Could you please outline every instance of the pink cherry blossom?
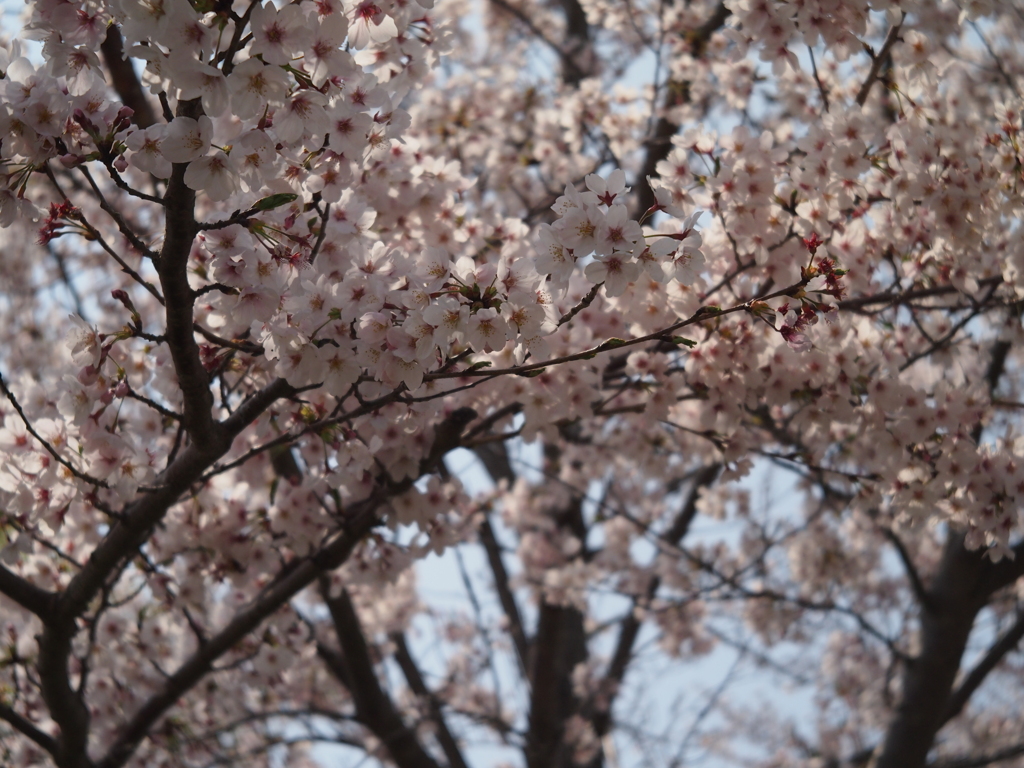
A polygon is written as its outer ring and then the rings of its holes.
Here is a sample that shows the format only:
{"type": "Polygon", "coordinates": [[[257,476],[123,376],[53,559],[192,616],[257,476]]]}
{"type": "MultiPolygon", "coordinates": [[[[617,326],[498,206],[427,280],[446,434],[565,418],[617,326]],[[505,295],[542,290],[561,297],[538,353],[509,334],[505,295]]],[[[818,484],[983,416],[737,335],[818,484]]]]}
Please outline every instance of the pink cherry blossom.
{"type": "Polygon", "coordinates": [[[0,719],[4,765],[76,768],[320,765],[340,746],[346,763],[410,766],[730,765],[913,768],[1011,763],[1022,754],[1015,645],[1023,635],[1024,472],[1022,149],[1023,18],[1007,3],[736,0],[677,3],[331,0],[294,3],[157,0],[30,0],[22,29],[0,42],[0,719]]]}
{"type": "Polygon", "coordinates": [[[365,48],[369,43],[386,43],[397,35],[397,28],[393,19],[382,10],[379,4],[372,0],[348,0],[349,28],[349,42],[354,48],[359,49],[365,48]]]}
{"type": "Polygon", "coordinates": [[[226,85],[229,92],[233,112],[241,118],[257,117],[267,106],[276,107],[283,103],[288,87],[288,80],[286,74],[280,67],[264,65],[259,59],[254,57],[246,60],[237,65],[226,78],[226,85]]]}
{"type": "Polygon", "coordinates": [[[251,23],[253,38],[252,54],[261,56],[266,63],[274,65],[285,65],[301,52],[308,43],[310,32],[302,9],[294,5],[289,5],[279,9],[272,3],[260,4],[252,14],[251,23]]]}
{"type": "Polygon", "coordinates": [[[203,116],[197,120],[189,117],[177,117],[168,124],[166,134],[160,144],[160,151],[167,160],[172,163],[187,163],[204,156],[210,147],[212,138],[212,122],[209,117],[203,116]]]}

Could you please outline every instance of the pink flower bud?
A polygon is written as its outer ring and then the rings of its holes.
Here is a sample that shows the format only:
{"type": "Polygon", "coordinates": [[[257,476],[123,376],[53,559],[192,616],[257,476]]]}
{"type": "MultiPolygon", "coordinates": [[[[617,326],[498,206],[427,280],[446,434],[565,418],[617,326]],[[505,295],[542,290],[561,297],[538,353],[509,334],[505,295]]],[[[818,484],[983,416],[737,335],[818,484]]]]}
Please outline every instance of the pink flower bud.
{"type": "Polygon", "coordinates": [[[84,111],[79,108],[76,108],[73,113],[73,118],[75,122],[82,126],[90,135],[94,135],[97,131],[96,125],[85,115],[84,111]]]}
{"type": "Polygon", "coordinates": [[[134,110],[127,106],[123,106],[119,109],[114,122],[116,126],[122,123],[126,124],[122,127],[126,127],[128,122],[130,122],[130,118],[134,115],[134,110]]]}

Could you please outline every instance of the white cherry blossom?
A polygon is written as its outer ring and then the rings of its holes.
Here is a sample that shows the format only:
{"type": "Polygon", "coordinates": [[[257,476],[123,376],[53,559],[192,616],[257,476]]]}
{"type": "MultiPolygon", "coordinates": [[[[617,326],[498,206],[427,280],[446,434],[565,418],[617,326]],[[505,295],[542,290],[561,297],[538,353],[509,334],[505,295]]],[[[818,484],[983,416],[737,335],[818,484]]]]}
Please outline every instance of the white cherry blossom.
{"type": "Polygon", "coordinates": [[[213,128],[211,118],[202,115],[198,120],[187,117],[176,117],[168,124],[166,134],[160,143],[160,151],[167,160],[172,163],[188,163],[201,157],[206,154],[210,147],[212,138],[213,128]]]}

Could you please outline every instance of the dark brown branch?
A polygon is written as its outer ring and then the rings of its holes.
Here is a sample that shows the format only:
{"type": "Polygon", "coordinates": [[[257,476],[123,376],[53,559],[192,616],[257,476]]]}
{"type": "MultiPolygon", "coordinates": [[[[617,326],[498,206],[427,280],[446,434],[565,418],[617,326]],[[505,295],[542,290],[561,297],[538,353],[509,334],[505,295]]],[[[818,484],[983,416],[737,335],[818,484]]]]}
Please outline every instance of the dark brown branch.
{"type": "Polygon", "coordinates": [[[159,486],[141,496],[127,508],[122,518],[111,530],[93,552],[83,569],[69,584],[59,601],[59,611],[66,616],[77,616],[99,591],[105,579],[125,557],[131,557],[168,509],[211,464],[228,450],[234,437],[250,424],[274,401],[289,394],[293,390],[284,380],[278,379],[245,401],[220,427],[217,440],[189,446],[159,478],[159,486]]]}
{"type": "Polygon", "coordinates": [[[12,404],[28,431],[58,463],[65,467],[73,476],[96,487],[110,488],[106,482],[92,477],[78,469],[61,456],[57,452],[34,428],[12,391],[7,386],[1,373],[0,375],[0,390],[12,404]]]}
{"type": "Polygon", "coordinates": [[[313,247],[309,255],[309,264],[314,263],[325,239],[328,227],[328,223],[330,218],[331,203],[327,202],[324,206],[324,210],[322,215],[318,234],[313,247]]]}
{"type": "MultiPolygon", "coordinates": [[[[888,304],[892,306],[901,305],[917,299],[960,293],[960,289],[952,285],[943,285],[927,288],[912,288],[905,291],[894,293],[884,293],[844,300],[838,303],[839,310],[855,310],[875,304],[888,304]]],[[[993,285],[1000,285],[1003,281],[1001,277],[987,278],[978,281],[979,287],[993,285]]]]}
{"type": "Polygon", "coordinates": [[[335,675],[348,689],[355,703],[357,719],[380,739],[399,768],[440,768],[421,745],[414,731],[405,724],[390,698],[383,689],[376,675],[372,657],[362,626],[348,593],[344,590],[336,597],[329,595],[329,583],[325,579],[321,584],[321,593],[330,612],[336,636],[343,653],[331,655],[326,647],[318,648],[318,652],[335,675]]]}
{"type": "Polygon", "coordinates": [[[996,53],[976,21],[970,20],[968,23],[982,42],[987,51],[993,60],[997,71],[1005,83],[1019,98],[1020,94],[1014,81],[1003,65],[1002,60],[998,54],[996,53]]]}
{"type": "Polygon", "coordinates": [[[204,644],[174,673],[166,680],[161,691],[150,698],[127,723],[105,757],[97,764],[97,768],[119,768],[124,765],[155,723],[186,693],[212,669],[214,662],[297,594],[323,574],[340,566],[349,556],[355,547],[378,522],[377,511],[385,496],[376,492],[365,500],[349,507],[349,526],[314,555],[303,559],[285,575],[271,583],[247,606],[239,611],[227,626],[204,644]]]}
{"type": "Polygon", "coordinates": [[[904,13],[899,23],[894,25],[890,28],[881,48],[877,54],[869,50],[872,61],[869,72],[856,97],[856,102],[860,107],[865,104],[873,84],[876,80],[890,51],[899,38],[899,34],[905,15],[904,13]]]}
{"type": "Polygon", "coordinates": [[[521,669],[525,673],[529,668],[529,646],[520,612],[510,585],[510,580],[501,555],[501,549],[488,518],[484,516],[479,529],[480,540],[485,550],[493,576],[499,600],[509,625],[509,630],[521,669]]]}
{"type": "Polygon", "coordinates": [[[52,609],[52,605],[56,595],[33,584],[0,564],[0,592],[24,608],[46,621],[52,609]]]}
{"type": "Polygon", "coordinates": [[[85,165],[80,165],[79,170],[85,177],[95,196],[101,208],[115,223],[122,236],[141,254],[152,260],[156,259],[156,254],[133,230],[120,212],[115,209],[109,202],[85,165]]]}
{"type": "Polygon", "coordinates": [[[264,349],[259,345],[249,341],[241,340],[228,340],[216,335],[198,323],[194,323],[193,329],[213,344],[227,348],[233,349],[254,356],[260,356],[264,354],[264,349]]]}
{"type": "MultiPolygon", "coordinates": [[[[117,262],[123,272],[148,291],[163,305],[164,299],[154,285],[147,281],[125,261],[123,257],[109,244],[103,236],[85,217],[78,208],[70,217],[85,230],[89,237],[96,243],[117,262]]],[[[64,201],[71,202],[64,192],[48,164],[43,164],[42,169],[64,201]]]]}
{"type": "MultiPolygon", "coordinates": [[[[639,219],[655,204],[655,195],[648,179],[658,176],[657,165],[668,156],[672,148],[671,139],[679,130],[679,125],[669,119],[665,113],[675,107],[690,102],[689,82],[670,80],[665,85],[666,92],[661,109],[663,114],[659,117],[653,135],[645,142],[645,155],[643,167],[636,177],[633,185],[636,191],[636,200],[633,211],[633,219],[639,219]]],[[[706,22],[687,35],[693,56],[698,59],[703,55],[711,36],[722,27],[731,14],[724,2],[720,2],[706,22]]]]}
{"type": "Polygon", "coordinates": [[[825,86],[820,77],[816,63],[813,48],[808,45],[807,50],[812,66],[812,71],[814,79],[817,85],[822,102],[824,111],[827,113],[830,109],[828,95],[825,86]]]}
{"type": "MultiPolygon", "coordinates": [[[[617,643],[604,678],[607,684],[603,687],[608,697],[607,705],[596,711],[593,721],[595,732],[600,738],[609,732],[612,724],[612,709],[616,695],[624,679],[642,623],[635,610],[631,610],[621,623],[617,643]]],[[[685,502],[667,530],[660,537],[663,541],[678,547],[688,532],[697,512],[697,503],[701,491],[716,480],[722,468],[720,464],[711,464],[699,470],[693,480],[685,502]]],[[[648,604],[654,597],[660,585],[660,578],[655,575],[650,578],[643,596],[634,600],[634,608],[648,604]]]]}
{"type": "Polygon", "coordinates": [[[532,20],[528,15],[507,0],[491,0],[492,4],[503,11],[513,16],[526,26],[533,36],[548,46],[562,61],[563,67],[567,70],[574,65],[571,55],[567,52],[556,42],[547,36],[532,20]]]}
{"type": "Polygon", "coordinates": [[[587,652],[582,612],[575,608],[544,602],[540,605],[536,635],[532,644],[530,675],[531,689],[529,727],[526,739],[525,755],[528,768],[558,768],[571,764],[571,751],[564,741],[565,723],[576,712],[578,705],[572,687],[571,674],[578,664],[585,661],[587,652]]]}
{"type": "MultiPolygon", "coordinates": [[[[509,460],[508,452],[504,440],[504,435],[496,435],[495,441],[472,446],[473,450],[496,485],[504,480],[509,487],[515,482],[516,476],[509,460]]],[[[475,427],[471,434],[476,433],[475,427]]]]}
{"type": "Polygon", "coordinates": [[[872,768],[923,768],[937,732],[943,723],[951,692],[974,621],[990,595],[985,588],[986,572],[992,565],[982,552],[966,550],[962,533],[950,532],[940,563],[930,589],[932,608],[920,611],[920,652],[904,668],[901,697],[882,744],[872,763],[872,768]]]}
{"type": "Polygon", "coordinates": [[[980,768],[1013,759],[1024,755],[1024,744],[1017,744],[985,755],[949,760],[936,761],[930,768],[980,768]]]}
{"type": "MultiPolygon", "coordinates": [[[[506,619],[521,671],[525,679],[528,674],[529,646],[521,614],[510,584],[509,576],[504,564],[501,549],[490,521],[489,515],[485,513],[482,517],[478,532],[479,540],[485,551],[494,581],[494,586],[506,619]]],[[[510,485],[515,481],[515,473],[509,461],[506,445],[502,441],[477,445],[473,449],[496,484],[503,481],[510,485]]]]}
{"type": "Polygon", "coordinates": [[[112,23],[108,28],[106,36],[100,47],[105,66],[110,75],[112,84],[123,104],[133,110],[133,121],[141,128],[146,128],[156,123],[156,116],[151,104],[144,92],[130,59],[125,58],[123,47],[123,40],[118,27],[112,23]]]}
{"type": "Polygon", "coordinates": [[[188,446],[159,479],[161,486],[142,495],[132,503],[92,553],[82,570],[72,578],[64,592],[54,600],[39,642],[38,668],[43,697],[53,718],[61,728],[55,760],[59,768],[75,768],[91,765],[85,751],[88,737],[89,715],[84,703],[70,687],[68,664],[73,640],[78,631],[77,621],[109,577],[136,553],[169,508],[213,462],[227,451],[233,438],[250,423],[274,400],[292,390],[279,379],[244,403],[218,430],[218,438],[188,446]]]}
{"type": "Polygon", "coordinates": [[[931,608],[931,598],[909,553],[896,533],[888,528],[883,528],[883,534],[895,547],[906,572],[913,592],[919,604],[926,609],[931,608]]]}
{"type": "Polygon", "coordinates": [[[562,81],[569,86],[577,86],[584,79],[595,74],[595,68],[590,31],[585,11],[578,0],[559,0],[565,17],[565,40],[560,48],[567,53],[563,60],[562,81]]]}
{"type": "Polygon", "coordinates": [[[1024,539],[1013,547],[1014,558],[1005,558],[998,563],[994,564],[989,573],[986,587],[993,592],[1012,584],[1024,575],[1024,539]]]}
{"type": "MultiPolygon", "coordinates": [[[[174,164],[165,196],[166,216],[164,243],[158,263],[158,272],[166,304],[166,338],[183,398],[183,425],[193,442],[218,441],[217,427],[212,415],[213,396],[209,384],[209,378],[203,366],[193,331],[193,315],[194,293],[188,281],[188,261],[193,240],[198,230],[194,215],[195,193],[183,182],[188,163],[174,164]]],[[[198,100],[178,103],[178,116],[197,118],[202,114],[198,100]]]]}
{"type": "Polygon", "coordinates": [[[231,75],[234,65],[233,58],[235,54],[245,43],[244,33],[253,12],[256,7],[261,6],[260,0],[252,0],[243,15],[235,22],[235,26],[233,34],[227,49],[221,55],[223,58],[222,71],[225,76],[231,75]]]}
{"type": "Polygon", "coordinates": [[[590,306],[598,294],[604,283],[600,282],[593,286],[587,294],[573,307],[560,318],[557,324],[559,327],[566,323],[571,321],[579,312],[590,306]]]}
{"type": "Polygon", "coordinates": [[[176,412],[160,404],[148,397],[137,392],[128,385],[128,392],[126,396],[139,402],[158,412],[165,417],[176,421],[180,421],[181,416],[176,412]]]}
{"type": "MultiPolygon", "coordinates": [[[[157,721],[174,703],[211,670],[213,663],[266,618],[320,576],[337,568],[348,558],[354,548],[379,521],[377,510],[386,499],[409,489],[414,481],[408,479],[376,490],[370,497],[346,508],[346,527],[315,554],[292,562],[245,608],[240,611],[227,627],[203,644],[178,671],[169,676],[160,692],[149,699],[124,728],[97,768],[121,768],[157,721]]],[[[155,496],[172,493],[178,477],[189,478],[186,487],[217,458],[210,450],[226,451],[235,436],[277,399],[296,391],[280,378],[246,401],[221,426],[226,442],[200,453],[195,445],[189,447],[163,476],[165,486],[143,497],[156,507],[155,496]],[[194,466],[200,459],[204,466],[194,466]],[[168,481],[172,474],[176,482],[168,481]]],[[[132,510],[101,544],[62,597],[71,607],[88,601],[98,588],[96,578],[121,553],[133,551],[141,542],[132,531],[148,522],[144,530],[146,536],[168,505],[158,513],[145,507],[132,510]]],[[[472,410],[458,409],[438,425],[432,455],[436,462],[452,437],[457,440],[472,410]]],[[[48,639],[54,646],[45,653],[48,660],[64,660],[64,685],[67,679],[66,661],[74,632],[73,625],[63,627],[64,632],[45,632],[41,645],[48,639]],[[67,648],[62,657],[60,643],[65,643],[67,648]]],[[[87,712],[83,728],[72,718],[73,712],[63,714],[75,734],[88,732],[87,712]]],[[[49,685],[53,692],[59,692],[61,681],[55,678],[49,685]]],[[[88,765],[69,761],[66,766],[88,765]]],[[[44,652],[40,652],[41,676],[44,652]]],[[[55,705],[47,698],[52,713],[55,705]]]]}
{"type": "Polygon", "coordinates": [[[409,650],[404,634],[400,633],[392,633],[390,637],[395,646],[395,657],[411,690],[428,704],[431,718],[437,730],[436,736],[451,768],[468,768],[459,746],[449,728],[437,696],[429,690],[418,667],[409,650]]]}
{"type": "Polygon", "coordinates": [[[0,703],[0,720],[5,721],[15,729],[52,755],[56,749],[57,743],[55,739],[39,729],[29,720],[7,705],[0,703]]]}
{"type": "MultiPolygon", "coordinates": [[[[572,763],[572,750],[564,739],[567,720],[579,712],[581,703],[574,692],[572,673],[579,664],[586,662],[589,652],[582,611],[574,606],[565,606],[548,601],[541,592],[536,632],[530,644],[529,676],[530,692],[528,727],[524,752],[527,768],[568,768],[572,763]]],[[[551,515],[558,529],[572,535],[581,543],[587,540],[586,524],[582,514],[583,494],[574,495],[564,507],[551,515]]],[[[560,452],[555,445],[545,444],[545,453],[548,466],[558,463],[560,452]]]]}
{"type": "Polygon", "coordinates": [[[77,632],[75,617],[51,617],[38,639],[39,650],[37,668],[42,696],[47,706],[50,716],[61,730],[53,752],[54,760],[59,768],[91,768],[92,763],[87,754],[90,714],[85,702],[71,686],[68,665],[72,649],[72,642],[77,632]]]}
{"type": "Polygon", "coordinates": [[[943,724],[959,715],[973,694],[981,685],[989,674],[1009,652],[1014,651],[1024,636],[1024,612],[1018,612],[1014,623],[991,647],[984,656],[966,676],[955,691],[950,695],[946,710],[942,720],[943,724]]]}
{"type": "Polygon", "coordinates": [[[160,206],[164,206],[164,200],[160,197],[142,192],[128,185],[120,175],[112,163],[117,156],[109,154],[101,158],[101,159],[111,179],[117,187],[126,193],[131,196],[160,206]]]}

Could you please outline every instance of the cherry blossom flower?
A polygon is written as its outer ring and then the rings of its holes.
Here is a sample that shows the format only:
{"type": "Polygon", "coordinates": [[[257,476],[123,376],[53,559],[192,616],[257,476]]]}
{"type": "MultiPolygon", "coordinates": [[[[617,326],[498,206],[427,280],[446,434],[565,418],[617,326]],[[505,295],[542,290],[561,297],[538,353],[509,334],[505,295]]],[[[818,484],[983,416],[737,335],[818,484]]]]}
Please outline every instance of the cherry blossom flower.
{"type": "Polygon", "coordinates": [[[285,105],[274,114],[274,130],[281,142],[292,143],[305,137],[322,136],[329,130],[330,124],[325,108],[327,101],[324,96],[314,91],[304,90],[296,93],[286,101],[285,105]]]}
{"type": "Polygon", "coordinates": [[[238,190],[239,179],[227,155],[219,151],[211,155],[195,160],[190,163],[185,173],[184,180],[187,186],[197,191],[204,191],[209,198],[216,202],[225,200],[238,190]]]}
{"type": "Polygon", "coordinates": [[[499,350],[503,348],[511,335],[511,331],[506,320],[499,314],[498,310],[491,308],[484,308],[469,315],[463,332],[466,341],[473,349],[481,352],[499,350]]]}
{"type": "Polygon", "coordinates": [[[172,170],[171,163],[163,154],[161,150],[162,141],[167,136],[167,126],[162,124],[156,124],[144,130],[137,130],[128,135],[125,141],[126,145],[132,152],[129,158],[130,164],[144,172],[151,173],[158,178],[169,178],[172,170]]]}
{"type": "Polygon", "coordinates": [[[166,134],[160,143],[160,151],[167,160],[172,163],[188,163],[201,157],[206,154],[210,147],[212,138],[213,128],[211,118],[202,115],[198,120],[186,117],[177,117],[168,124],[166,134]]]}
{"type": "Polygon", "coordinates": [[[589,204],[582,207],[573,207],[559,223],[559,233],[561,241],[574,252],[577,257],[587,255],[595,251],[598,246],[599,227],[604,223],[604,214],[595,206],[589,204]]]}
{"type": "Polygon", "coordinates": [[[314,85],[320,87],[328,77],[344,77],[355,72],[350,56],[340,49],[348,34],[348,25],[346,17],[338,12],[324,18],[313,32],[313,38],[308,47],[307,57],[311,66],[310,76],[314,85]]]}
{"type": "Polygon", "coordinates": [[[609,255],[599,256],[585,268],[584,273],[589,281],[596,283],[603,282],[608,296],[618,296],[624,293],[629,283],[633,282],[640,276],[640,268],[638,264],[630,259],[629,254],[619,253],[609,255]]]}
{"type": "Polygon", "coordinates": [[[287,5],[279,9],[271,2],[256,8],[251,17],[251,27],[253,36],[252,55],[260,55],[266,64],[285,65],[301,53],[308,44],[310,37],[310,30],[301,7],[294,5],[287,5]]]}
{"type": "Polygon", "coordinates": [[[61,93],[37,93],[23,108],[23,120],[40,135],[55,137],[61,135],[68,115],[68,102],[61,93]]]}
{"type": "Polygon", "coordinates": [[[601,204],[610,207],[616,204],[617,200],[626,196],[630,190],[625,184],[625,173],[620,169],[615,169],[606,180],[596,174],[589,174],[585,179],[586,186],[597,198],[601,204]]]}
{"type": "MultiPolygon", "coordinates": [[[[309,725],[303,711],[341,717],[353,760],[387,758],[372,718],[350,718],[365,686],[340,669],[355,662],[408,731],[411,748],[441,749],[424,727],[423,699],[388,669],[412,670],[426,646],[444,675],[429,722],[448,753],[470,733],[509,753],[523,743],[585,762],[613,762],[620,734],[663,730],[625,707],[613,676],[648,685],[629,638],[644,638],[655,669],[708,652],[719,637],[778,666],[793,657],[816,673],[786,678],[830,714],[795,729],[781,710],[754,729],[740,711],[719,706],[702,724],[702,746],[728,758],[737,732],[752,764],[845,763],[860,746],[880,744],[879,761],[969,763],[1016,749],[1021,718],[983,697],[917,740],[919,755],[885,757],[903,727],[893,712],[920,711],[921,669],[950,683],[932,699],[956,698],[957,653],[937,660],[925,593],[947,584],[981,584],[961,606],[950,592],[950,631],[986,658],[1014,628],[1019,569],[995,561],[1020,557],[1024,467],[1019,375],[1024,264],[1020,185],[1022,20],[996,3],[900,6],[863,0],[730,0],[725,4],[542,3],[468,24],[461,4],[405,0],[227,3],[204,0],[32,0],[23,39],[0,43],[0,330],[0,625],[5,759],[36,766],[42,753],[85,754],[97,764],[206,765],[245,755],[255,768],[313,765],[304,745],[276,738],[309,725]],[[499,611],[440,611],[414,581],[426,557],[479,548],[490,574],[466,568],[467,586],[499,611]],[[573,693],[562,717],[537,719],[525,697],[501,697],[489,668],[573,693]],[[570,627],[573,663],[518,658],[570,627]],[[784,510],[763,502],[759,488],[792,471],[784,510]],[[609,636],[627,665],[610,675],[600,656],[609,636]],[[445,456],[458,446],[481,460],[467,472],[445,456]],[[548,29],[566,55],[536,57],[548,29]],[[663,65],[657,74],[636,63],[648,47],[663,65]]],[[[1009,691],[1014,676],[997,664],[988,683],[1009,691]]],[[[673,759],[642,739],[628,755],[673,759]]]]}
{"type": "Polygon", "coordinates": [[[349,42],[356,50],[364,48],[372,42],[376,44],[385,43],[395,37],[398,33],[394,20],[384,12],[374,0],[348,0],[349,32],[349,42]]]}
{"type": "Polygon", "coordinates": [[[594,238],[595,242],[595,251],[599,256],[609,255],[616,251],[630,253],[636,244],[642,237],[642,230],[638,223],[629,219],[628,211],[624,205],[612,205],[605,214],[599,225],[594,238]]]}
{"type": "Polygon", "coordinates": [[[244,119],[259,116],[268,105],[273,108],[283,104],[288,88],[288,77],[280,67],[265,65],[258,58],[252,57],[235,66],[226,79],[226,85],[229,92],[232,110],[239,117],[244,119]]]}
{"type": "Polygon", "coordinates": [[[236,140],[229,155],[229,159],[245,190],[254,192],[262,187],[266,179],[271,178],[277,155],[274,150],[274,145],[264,131],[254,129],[243,134],[236,140]]]}
{"type": "Polygon", "coordinates": [[[182,100],[200,99],[206,116],[217,117],[228,108],[228,90],[226,80],[220,70],[212,66],[196,60],[187,55],[174,53],[168,63],[175,73],[174,82],[178,89],[178,98],[182,100]]]}

